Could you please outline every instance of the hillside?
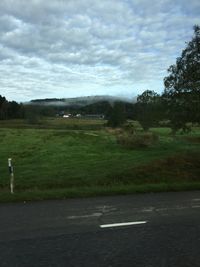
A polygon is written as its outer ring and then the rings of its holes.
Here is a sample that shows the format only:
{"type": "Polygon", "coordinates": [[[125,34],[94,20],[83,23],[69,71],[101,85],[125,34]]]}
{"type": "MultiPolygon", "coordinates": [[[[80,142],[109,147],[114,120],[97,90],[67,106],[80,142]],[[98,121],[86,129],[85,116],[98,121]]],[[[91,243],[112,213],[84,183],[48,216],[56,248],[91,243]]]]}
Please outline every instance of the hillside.
{"type": "Polygon", "coordinates": [[[66,106],[82,107],[93,104],[98,102],[105,101],[106,101],[112,104],[112,103],[116,101],[133,102],[134,100],[129,98],[125,98],[114,96],[103,95],[101,96],[87,96],[83,97],[67,98],[59,98],[61,99],[56,98],[36,99],[32,100],[28,103],[26,104],[32,104],[50,106],[66,106]]]}

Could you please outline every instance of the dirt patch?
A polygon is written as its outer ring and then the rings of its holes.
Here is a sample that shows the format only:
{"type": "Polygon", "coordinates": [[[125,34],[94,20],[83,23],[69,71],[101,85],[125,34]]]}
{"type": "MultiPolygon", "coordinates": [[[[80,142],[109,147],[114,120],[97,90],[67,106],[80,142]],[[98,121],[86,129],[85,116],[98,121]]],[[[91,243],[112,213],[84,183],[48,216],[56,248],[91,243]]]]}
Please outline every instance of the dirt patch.
{"type": "Polygon", "coordinates": [[[150,163],[143,165],[137,166],[112,176],[113,177],[107,177],[107,182],[111,184],[112,183],[132,184],[161,183],[170,183],[193,182],[200,182],[200,153],[187,153],[185,154],[179,154],[160,160],[155,160],[150,163]]]}

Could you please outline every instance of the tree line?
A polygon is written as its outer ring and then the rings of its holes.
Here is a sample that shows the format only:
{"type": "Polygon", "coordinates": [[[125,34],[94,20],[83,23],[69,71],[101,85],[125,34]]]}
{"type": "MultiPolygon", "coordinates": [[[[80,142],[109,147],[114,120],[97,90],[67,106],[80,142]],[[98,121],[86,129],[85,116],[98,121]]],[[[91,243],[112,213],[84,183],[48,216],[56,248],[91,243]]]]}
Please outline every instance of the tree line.
{"type": "Polygon", "coordinates": [[[40,106],[36,104],[24,104],[20,103],[20,104],[15,101],[8,101],[5,97],[0,95],[0,120],[19,119],[26,119],[30,122],[34,122],[38,121],[39,118],[43,116],[54,116],[55,112],[55,109],[51,107],[40,106]]]}
{"type": "MultiPolygon", "coordinates": [[[[144,130],[146,130],[162,121],[168,121],[168,124],[174,133],[180,129],[184,131],[189,131],[190,129],[188,123],[200,123],[200,27],[197,25],[194,26],[194,33],[191,41],[187,44],[186,48],[182,51],[181,56],[177,58],[176,63],[168,68],[168,76],[164,78],[164,84],[165,88],[163,93],[160,95],[153,91],[147,90],[137,97],[137,101],[133,106],[135,117],[140,123],[144,130]]],[[[120,114],[119,123],[126,120],[124,109],[120,103],[114,106],[116,113],[124,113],[123,120],[120,114]],[[119,112],[119,106],[121,105],[120,109],[121,111],[119,112]]],[[[114,121],[110,115],[110,125],[114,121]]],[[[116,120],[113,124],[116,125],[116,120]]]]}
{"type": "Polygon", "coordinates": [[[18,102],[12,101],[8,101],[5,97],[0,95],[0,120],[12,119],[19,118],[23,118],[24,116],[24,106],[21,104],[16,103],[18,102]]]}

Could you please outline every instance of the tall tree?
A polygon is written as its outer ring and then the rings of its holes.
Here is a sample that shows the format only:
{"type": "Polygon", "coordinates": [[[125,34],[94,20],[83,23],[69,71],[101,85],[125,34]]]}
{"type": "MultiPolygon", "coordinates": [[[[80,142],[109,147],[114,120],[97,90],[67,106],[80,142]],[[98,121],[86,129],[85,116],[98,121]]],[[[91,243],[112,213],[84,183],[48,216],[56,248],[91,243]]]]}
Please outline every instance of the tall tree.
{"type": "Polygon", "coordinates": [[[117,101],[116,101],[110,111],[110,114],[108,114],[108,126],[115,127],[119,127],[123,125],[125,123],[126,119],[125,106],[123,102],[117,101]]]}
{"type": "Polygon", "coordinates": [[[182,128],[183,130],[187,128],[186,125],[187,122],[200,122],[200,28],[197,24],[194,28],[194,34],[192,40],[188,43],[186,47],[182,52],[181,56],[176,60],[176,64],[170,66],[168,70],[169,75],[164,78],[164,82],[165,88],[163,95],[166,105],[169,119],[171,120],[172,129],[175,131],[182,128]]]}
{"type": "Polygon", "coordinates": [[[7,102],[9,103],[8,106],[8,118],[10,119],[14,118],[18,118],[22,117],[22,106],[16,102],[14,101],[10,101],[12,102],[7,102]]]}
{"type": "Polygon", "coordinates": [[[5,97],[2,97],[0,94],[0,120],[10,119],[17,118],[22,118],[23,116],[23,105],[18,103],[14,101],[7,101],[5,97]]]}
{"type": "Polygon", "coordinates": [[[161,118],[161,99],[160,95],[155,92],[151,90],[147,90],[137,97],[137,102],[135,105],[136,107],[137,119],[140,123],[144,131],[146,131],[151,127],[155,125],[161,118]]]}
{"type": "Polygon", "coordinates": [[[8,102],[5,97],[4,97],[0,95],[0,120],[8,119],[7,118],[8,113],[7,115],[8,108],[8,102]]]}

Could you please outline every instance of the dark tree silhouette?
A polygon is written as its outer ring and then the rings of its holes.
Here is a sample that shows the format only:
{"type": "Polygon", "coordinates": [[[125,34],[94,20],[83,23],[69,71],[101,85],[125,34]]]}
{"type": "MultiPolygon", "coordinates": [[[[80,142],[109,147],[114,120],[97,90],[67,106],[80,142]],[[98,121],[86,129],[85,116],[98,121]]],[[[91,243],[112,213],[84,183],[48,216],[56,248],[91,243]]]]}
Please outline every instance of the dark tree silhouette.
{"type": "Polygon", "coordinates": [[[113,127],[119,127],[123,125],[125,123],[126,119],[125,106],[123,102],[117,101],[115,101],[113,106],[110,112],[110,114],[108,114],[108,121],[107,125],[113,127]]]}
{"type": "Polygon", "coordinates": [[[155,125],[161,118],[162,113],[161,110],[162,105],[161,104],[161,99],[160,95],[155,92],[150,90],[147,90],[137,97],[137,103],[135,104],[136,114],[137,119],[140,123],[144,131],[146,131],[151,127],[155,125]]]}
{"type": "Polygon", "coordinates": [[[181,56],[176,60],[176,64],[170,66],[168,70],[169,74],[164,80],[165,89],[163,94],[163,98],[165,102],[169,119],[171,120],[171,127],[175,133],[178,129],[188,130],[186,124],[189,122],[200,122],[200,27],[196,25],[194,28],[194,35],[191,41],[187,44],[186,48],[182,52],[181,56]]]}

